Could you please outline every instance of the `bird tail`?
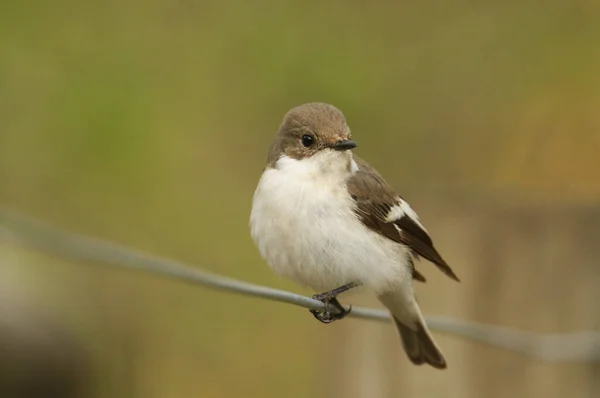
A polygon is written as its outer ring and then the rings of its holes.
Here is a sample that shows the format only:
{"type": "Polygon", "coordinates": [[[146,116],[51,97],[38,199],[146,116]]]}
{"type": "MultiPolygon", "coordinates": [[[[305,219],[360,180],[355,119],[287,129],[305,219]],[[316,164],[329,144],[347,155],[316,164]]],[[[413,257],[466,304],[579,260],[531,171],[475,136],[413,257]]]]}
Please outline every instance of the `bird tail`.
{"type": "Polygon", "coordinates": [[[426,363],[437,369],[445,369],[447,366],[445,359],[441,351],[433,339],[428,329],[419,307],[414,296],[411,291],[411,299],[407,299],[404,295],[397,292],[391,292],[379,296],[380,301],[390,310],[400,335],[403,347],[408,357],[414,365],[421,365],[426,363]]]}

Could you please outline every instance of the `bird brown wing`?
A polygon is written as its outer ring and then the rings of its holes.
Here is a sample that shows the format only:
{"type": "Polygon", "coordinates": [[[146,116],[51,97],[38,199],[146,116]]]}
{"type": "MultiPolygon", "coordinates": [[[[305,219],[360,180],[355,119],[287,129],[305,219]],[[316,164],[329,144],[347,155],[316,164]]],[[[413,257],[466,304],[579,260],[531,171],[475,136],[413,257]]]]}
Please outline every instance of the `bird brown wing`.
{"type": "MultiPolygon", "coordinates": [[[[458,282],[458,278],[450,267],[436,250],[430,237],[416,215],[407,202],[402,199],[374,168],[361,159],[355,156],[355,160],[358,166],[358,170],[347,182],[348,191],[356,204],[356,214],[365,226],[378,233],[396,242],[407,246],[416,257],[421,256],[432,262],[445,274],[458,282]]],[[[415,270],[413,265],[413,278],[424,282],[425,278],[415,270]]]]}

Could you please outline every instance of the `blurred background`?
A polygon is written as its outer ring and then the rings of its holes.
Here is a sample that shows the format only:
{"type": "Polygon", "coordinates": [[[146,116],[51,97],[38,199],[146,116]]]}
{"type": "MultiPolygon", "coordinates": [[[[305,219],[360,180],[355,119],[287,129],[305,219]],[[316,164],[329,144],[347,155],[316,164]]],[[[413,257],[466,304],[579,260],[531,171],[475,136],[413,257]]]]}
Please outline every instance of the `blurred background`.
{"type": "MultiPolygon", "coordinates": [[[[441,252],[463,281],[457,285],[425,261],[416,265],[429,281],[416,287],[423,312],[547,333],[600,329],[600,111],[600,4],[596,1],[509,1],[329,2],[128,0],[93,2],[1,1],[0,6],[0,204],[70,230],[131,246],[231,277],[305,294],[313,294],[273,275],[250,239],[248,221],[253,192],[266,160],[267,149],[287,109],[304,102],[325,100],[343,109],[359,147],[357,152],[381,171],[421,215],[441,252]]],[[[600,365],[591,363],[551,363],[452,336],[434,333],[450,365],[445,372],[410,365],[391,325],[351,319],[324,327],[302,308],[218,292],[138,272],[112,269],[25,250],[0,239],[0,390],[2,397],[374,397],[600,397],[600,365]]],[[[351,303],[378,306],[371,298],[356,297],[351,303]]]]}

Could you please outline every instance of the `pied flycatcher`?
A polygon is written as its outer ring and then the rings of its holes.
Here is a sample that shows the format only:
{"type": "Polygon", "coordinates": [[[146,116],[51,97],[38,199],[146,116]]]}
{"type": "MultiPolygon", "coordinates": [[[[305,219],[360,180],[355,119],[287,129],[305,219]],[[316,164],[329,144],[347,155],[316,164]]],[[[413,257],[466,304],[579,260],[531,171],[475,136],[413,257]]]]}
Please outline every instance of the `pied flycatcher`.
{"type": "Polygon", "coordinates": [[[293,108],[285,116],[269,152],[267,163],[254,194],[250,219],[251,235],[260,252],[275,272],[316,291],[325,292],[312,296],[330,306],[335,306],[337,312],[311,311],[316,318],[325,323],[342,318],[348,313],[336,299],[336,295],[359,285],[370,289],[391,312],[408,358],[416,365],[427,363],[436,368],[447,368],[444,356],[432,338],[415,297],[412,279],[424,282],[425,278],[415,269],[413,260],[421,256],[435,264],[445,274],[458,281],[457,277],[435,248],[429,235],[416,213],[403,198],[399,196],[376,170],[351,152],[357,145],[351,138],[350,130],[341,111],[332,105],[321,103],[308,103],[293,108]]]}

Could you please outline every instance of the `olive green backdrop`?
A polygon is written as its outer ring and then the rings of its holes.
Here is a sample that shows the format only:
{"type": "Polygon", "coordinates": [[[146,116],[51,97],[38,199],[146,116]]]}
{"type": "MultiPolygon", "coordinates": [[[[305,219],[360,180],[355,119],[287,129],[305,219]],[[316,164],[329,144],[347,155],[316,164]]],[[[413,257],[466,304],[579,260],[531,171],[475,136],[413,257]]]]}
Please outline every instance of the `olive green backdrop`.
{"type": "MultiPolygon", "coordinates": [[[[359,147],[358,153],[372,162],[406,197],[428,197],[428,211],[420,216],[431,226],[437,214],[450,212],[449,201],[526,204],[534,207],[557,203],[596,205],[600,202],[600,74],[600,7],[597,1],[382,2],[168,1],[163,0],[86,2],[57,0],[51,3],[39,1],[5,1],[0,4],[0,203],[73,230],[129,245],[233,277],[306,294],[310,293],[274,276],[254,249],[247,227],[252,195],[266,158],[267,148],[286,110],[307,101],[327,101],[343,109],[359,147]]],[[[135,272],[104,269],[0,246],[3,283],[22,301],[53,319],[83,347],[88,366],[85,397],[293,397],[322,396],[333,388],[326,369],[335,367],[335,355],[322,353],[334,335],[304,311],[286,305],[223,294],[135,272]]],[[[455,248],[451,261],[462,278],[460,248],[455,248]]],[[[459,289],[444,281],[440,300],[459,289]]],[[[445,234],[432,230],[435,239],[443,249],[445,234]]],[[[432,277],[437,271],[424,264],[424,273],[432,277]]]]}

